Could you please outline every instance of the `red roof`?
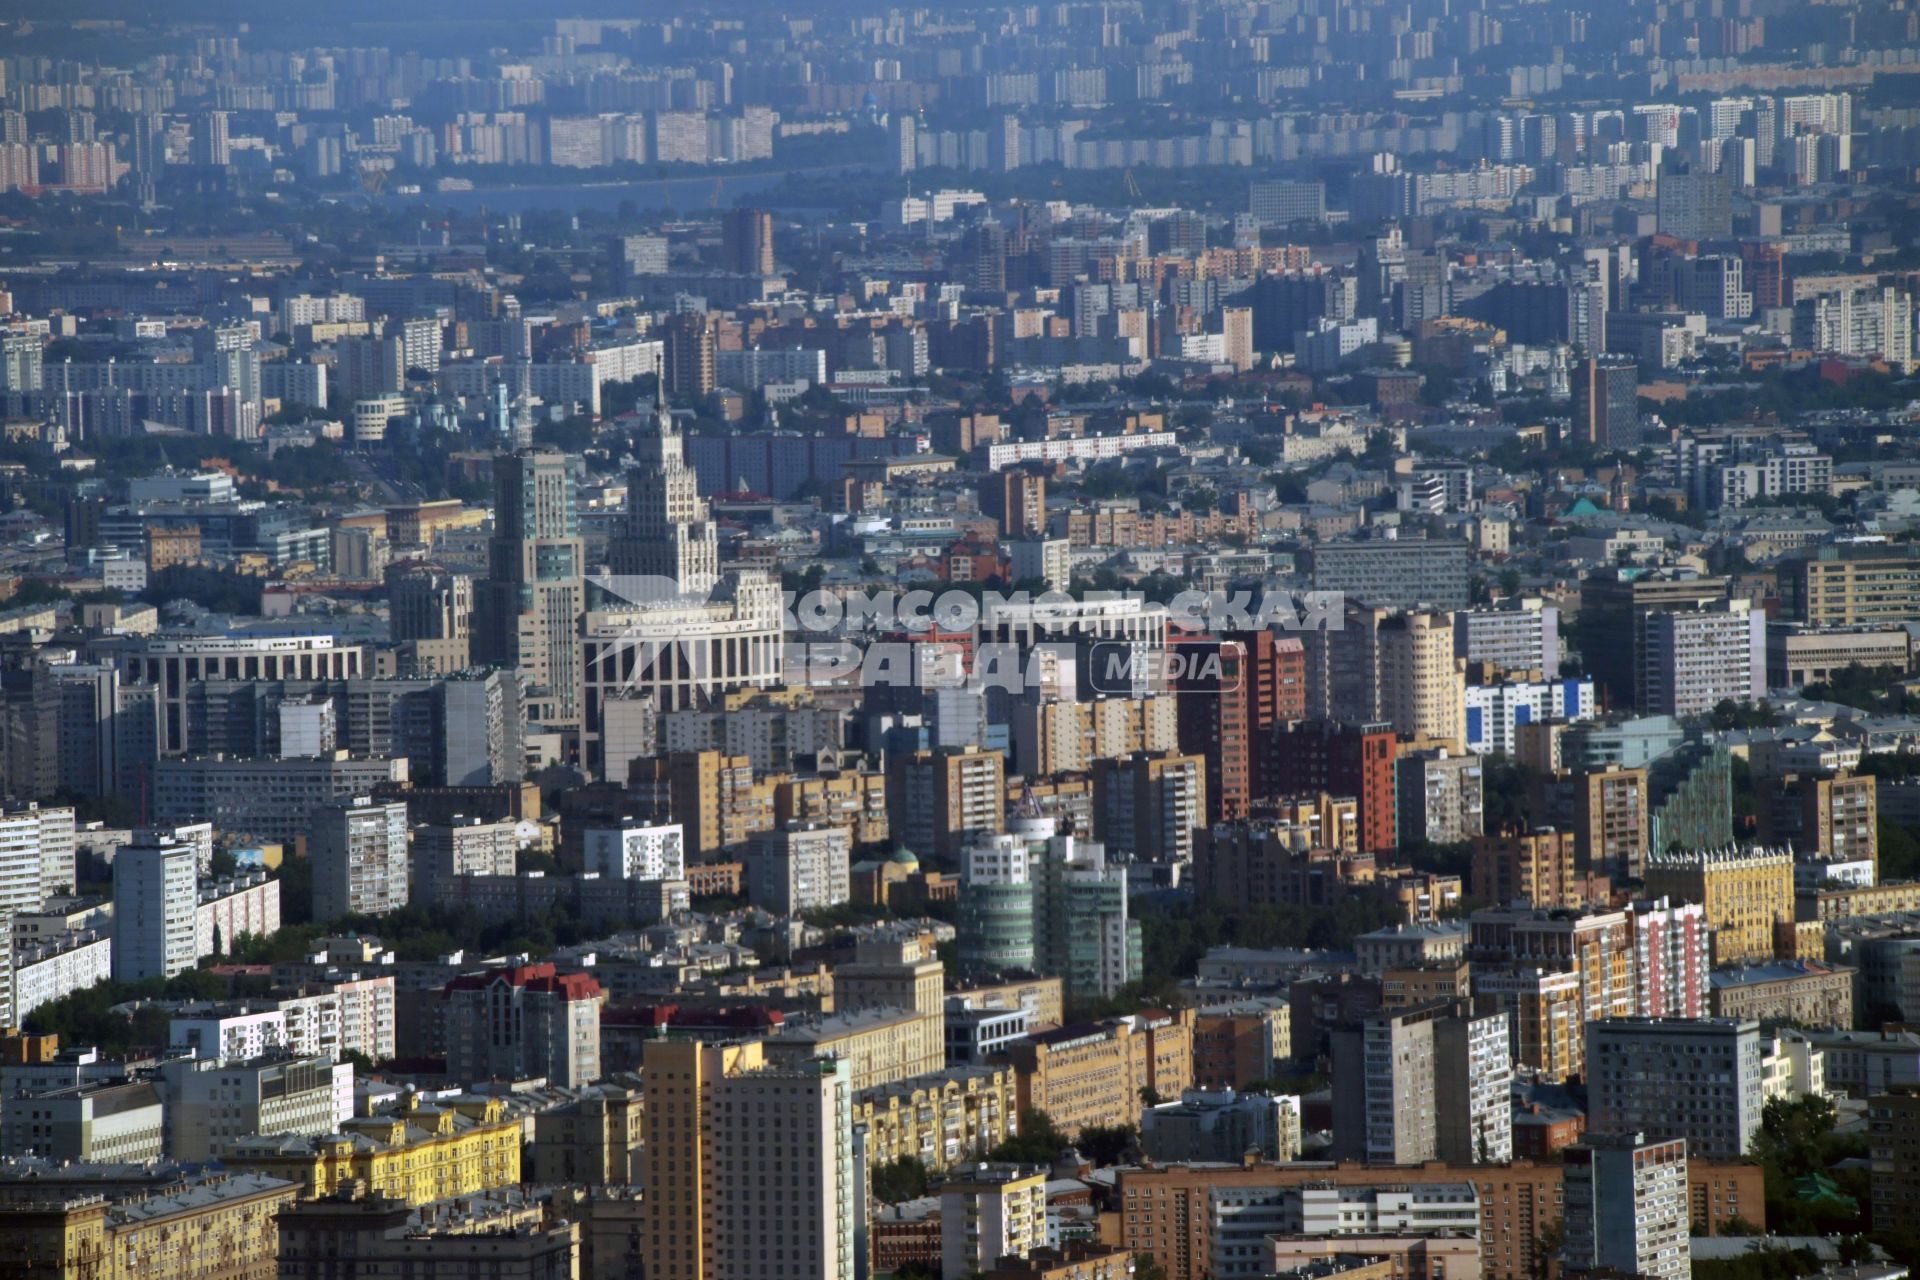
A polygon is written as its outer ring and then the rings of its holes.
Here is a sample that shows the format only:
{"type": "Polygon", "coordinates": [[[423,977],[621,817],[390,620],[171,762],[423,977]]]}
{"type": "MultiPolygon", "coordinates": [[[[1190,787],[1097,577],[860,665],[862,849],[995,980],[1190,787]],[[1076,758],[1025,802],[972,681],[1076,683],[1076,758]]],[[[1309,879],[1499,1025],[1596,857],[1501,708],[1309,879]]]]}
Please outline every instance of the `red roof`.
{"type": "Polygon", "coordinates": [[[478,990],[501,982],[530,991],[561,994],[568,1001],[596,999],[603,989],[591,975],[577,972],[560,974],[552,962],[492,969],[482,974],[463,975],[448,983],[445,991],[449,994],[457,990],[478,990]]]}

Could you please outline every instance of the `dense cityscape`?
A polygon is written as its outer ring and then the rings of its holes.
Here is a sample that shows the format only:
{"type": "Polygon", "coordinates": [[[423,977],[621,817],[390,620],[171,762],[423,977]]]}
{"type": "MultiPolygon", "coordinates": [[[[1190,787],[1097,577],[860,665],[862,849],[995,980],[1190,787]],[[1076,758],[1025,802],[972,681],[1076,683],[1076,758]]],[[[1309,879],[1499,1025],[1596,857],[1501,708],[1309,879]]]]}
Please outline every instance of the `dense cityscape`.
{"type": "Polygon", "coordinates": [[[1904,1280],[1920,1262],[1920,14],[1916,0],[1138,0],[894,8],[806,1],[651,7],[353,0],[274,12],[236,0],[0,1],[0,1280],[1904,1280]]]}

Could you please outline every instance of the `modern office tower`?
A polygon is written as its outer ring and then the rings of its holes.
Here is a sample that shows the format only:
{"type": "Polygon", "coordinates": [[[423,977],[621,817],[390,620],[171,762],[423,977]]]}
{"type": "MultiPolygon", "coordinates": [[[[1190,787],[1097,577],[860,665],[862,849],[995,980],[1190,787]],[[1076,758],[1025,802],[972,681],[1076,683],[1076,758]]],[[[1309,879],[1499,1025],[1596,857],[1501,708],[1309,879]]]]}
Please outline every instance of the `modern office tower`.
{"type": "Polygon", "coordinates": [[[1640,447],[1637,365],[1631,357],[1609,354],[1592,356],[1574,365],[1572,384],[1573,429],[1577,440],[1603,451],[1630,452],[1640,447]]]}
{"type": "Polygon", "coordinates": [[[956,938],[957,961],[962,975],[985,976],[1008,971],[1034,971],[1037,962],[1036,905],[1032,872],[1032,856],[1025,840],[1012,834],[971,841],[961,852],[961,880],[956,938]]]}
{"type": "Polygon", "coordinates": [[[695,1041],[653,1040],[644,1046],[642,1069],[646,1077],[644,1179],[660,1230],[641,1233],[639,1249],[649,1280],[783,1280],[798,1273],[827,1280],[852,1280],[857,1186],[852,1142],[850,1073],[847,1062],[811,1059],[770,1066],[759,1043],[720,1045],[695,1041]],[[767,1179],[766,1169],[784,1167],[791,1176],[767,1179]]]}
{"type": "Polygon", "coordinates": [[[1569,1270],[1625,1274],[1683,1280],[1691,1274],[1690,1234],[1692,1223],[1685,1140],[1652,1140],[1636,1132],[1588,1132],[1579,1143],[1564,1149],[1564,1259],[1569,1270]]]}
{"type": "Polygon", "coordinates": [[[445,989],[445,1025],[448,1075],[460,1081],[544,1079],[553,1085],[575,1089],[600,1078],[600,1008],[603,988],[588,973],[558,973],[553,963],[502,968],[455,978],[445,989]]]}
{"type": "Polygon", "coordinates": [[[752,835],[746,858],[746,889],[750,903],[781,916],[831,907],[847,901],[850,896],[851,828],[822,822],[791,821],[781,826],[752,835]]]}
{"type": "Polygon", "coordinates": [[[1684,240],[1708,240],[1730,238],[1732,231],[1731,192],[1727,174],[1668,158],[1661,165],[1657,175],[1656,206],[1656,228],[1659,233],[1684,240]]]}
{"type": "Polygon", "coordinates": [[[563,728],[578,725],[579,661],[578,623],[584,607],[583,557],[571,458],[560,452],[528,451],[495,460],[494,534],[489,545],[489,574],[477,598],[472,646],[474,660],[515,670],[525,683],[527,722],[563,728]]]}
{"type": "Polygon", "coordinates": [[[1794,920],[1793,855],[1788,851],[1755,846],[1744,849],[1683,847],[1649,851],[1644,885],[1648,896],[1664,896],[1675,902],[1701,903],[1712,937],[1715,964],[1764,961],[1774,955],[1773,933],[1776,923],[1794,920]]]}
{"type": "Polygon", "coordinates": [[[617,822],[586,828],[582,840],[582,867],[585,872],[615,879],[667,880],[684,878],[686,863],[683,830],[679,824],[658,824],[627,818],[617,822]]]}
{"type": "Polygon", "coordinates": [[[774,274],[775,260],[772,215],[764,210],[742,207],[728,211],[722,219],[722,253],[725,270],[741,274],[766,276],[774,274]]]}
{"type": "Polygon", "coordinates": [[[1462,610],[1469,605],[1469,572],[1473,559],[1472,549],[1465,541],[1412,539],[1320,544],[1314,548],[1311,559],[1313,590],[1338,592],[1347,599],[1378,609],[1411,609],[1423,606],[1462,610]]]}
{"type": "Polygon", "coordinates": [[[927,851],[944,858],[955,858],[969,841],[1004,830],[1006,797],[1003,752],[969,747],[915,752],[890,759],[887,792],[890,828],[897,841],[918,852],[927,851]]]}
{"type": "Polygon", "coordinates": [[[407,807],[404,802],[377,802],[363,797],[322,807],[313,812],[309,854],[313,871],[313,914],[316,921],[330,921],[349,914],[381,915],[407,905],[409,893],[409,861],[407,807]]]}
{"type": "Polygon", "coordinates": [[[1650,839],[1650,813],[1647,770],[1611,766],[1575,774],[1571,779],[1574,803],[1573,828],[1577,858],[1581,866],[1622,879],[1640,880],[1650,839]]]}
{"type": "Polygon", "coordinates": [[[1436,1159],[1463,1164],[1511,1160],[1511,1067],[1506,1013],[1474,1016],[1463,1002],[1441,1001],[1415,1008],[1377,1012],[1332,1032],[1334,1091],[1334,1153],[1336,1158],[1395,1164],[1415,1164],[1436,1159]]]}
{"type": "Polygon", "coordinates": [[[331,377],[335,409],[350,407],[354,401],[381,397],[402,392],[406,387],[405,343],[399,338],[365,337],[342,338],[336,345],[336,361],[331,377]]]}
{"type": "Polygon", "coordinates": [[[356,644],[337,644],[333,636],[237,635],[185,635],[149,636],[111,637],[95,647],[121,666],[123,686],[138,682],[155,686],[160,729],[159,753],[171,755],[189,752],[192,721],[188,704],[198,682],[222,678],[272,681],[291,680],[325,681],[351,679],[366,674],[364,647],[356,644]]]}
{"type": "Polygon", "coordinates": [[[1707,713],[1722,701],[1742,702],[1765,695],[1765,614],[1745,600],[1728,600],[1689,608],[1649,612],[1641,618],[1640,666],[1635,691],[1637,704],[1644,712],[1680,716],[1707,713]]]}
{"type": "Polygon", "coordinates": [[[1590,1132],[1640,1132],[1656,1138],[1684,1138],[1689,1152],[1711,1159],[1736,1159],[1747,1154],[1760,1127],[1765,1099],[1759,1023],[1748,1019],[1612,1018],[1591,1022],[1587,1027],[1587,1071],[1590,1132]]]}
{"type": "Polygon", "coordinates": [[[1046,1244],[1046,1170],[1013,1164],[981,1163],[959,1167],[939,1188],[942,1276],[963,1276],[980,1273],[994,1267],[1004,1257],[1025,1257],[1032,1249],[1046,1244]]]}
{"type": "Polygon", "coordinates": [[[411,651],[414,675],[445,674],[465,669],[470,663],[474,586],[472,577],[428,562],[415,561],[389,566],[385,574],[388,596],[391,640],[411,651]]]}
{"type": "Polygon", "coordinates": [[[1454,612],[1453,621],[1455,655],[1471,663],[1486,663],[1510,672],[1538,671],[1549,680],[1559,674],[1562,652],[1559,609],[1538,597],[1515,597],[1495,605],[1454,612]]]}
{"type": "Polygon", "coordinates": [[[114,928],[113,939],[113,970],[116,980],[131,982],[171,977],[194,966],[196,959],[197,870],[195,849],[160,830],[143,830],[116,852],[113,865],[114,928]]]}
{"type": "Polygon", "coordinates": [[[1497,906],[1520,904],[1549,909],[1583,906],[1575,881],[1576,841],[1573,833],[1546,827],[1523,833],[1488,834],[1475,839],[1468,889],[1475,896],[1497,906]]]}
{"type": "Polygon", "coordinates": [[[1202,757],[1173,752],[1139,752],[1117,759],[1096,759],[1093,769],[1095,835],[1121,859],[1145,862],[1178,863],[1191,861],[1194,829],[1208,825],[1205,762],[1202,757]]]}
{"type": "Polygon", "coordinates": [[[1920,614],[1920,543],[1862,543],[1846,545],[1823,544],[1781,562],[1782,593],[1796,621],[1815,627],[1850,627],[1876,623],[1895,625],[1920,614]]]}
{"type": "Polygon", "coordinates": [[[719,580],[717,530],[709,519],[707,504],[700,498],[696,474],[684,458],[684,443],[673,421],[662,384],[657,390],[653,411],[647,426],[637,433],[634,443],[636,463],[628,472],[628,493],[622,526],[607,548],[613,574],[659,580],[651,586],[637,583],[626,595],[650,598],[655,590],[702,595],[719,580]]]}
{"type": "Polygon", "coordinates": [[[714,332],[706,317],[698,313],[687,313],[673,317],[666,327],[664,337],[664,368],[668,392],[683,398],[694,398],[711,394],[716,384],[714,332]]]}
{"type": "Polygon", "coordinates": [[[1459,755],[1442,748],[1408,753],[1395,762],[1399,840],[1403,845],[1420,843],[1437,844],[1461,843],[1483,834],[1483,762],[1478,755],[1459,755]]]}
{"type": "Polygon", "coordinates": [[[1077,1001],[1111,996],[1141,973],[1141,931],[1129,914],[1125,867],[1107,862],[1105,847],[1059,833],[1057,823],[1028,801],[1010,822],[1010,833],[974,843],[964,850],[960,921],[956,936],[963,971],[977,975],[1023,969],[1061,978],[1066,1000],[1077,1001]]]}

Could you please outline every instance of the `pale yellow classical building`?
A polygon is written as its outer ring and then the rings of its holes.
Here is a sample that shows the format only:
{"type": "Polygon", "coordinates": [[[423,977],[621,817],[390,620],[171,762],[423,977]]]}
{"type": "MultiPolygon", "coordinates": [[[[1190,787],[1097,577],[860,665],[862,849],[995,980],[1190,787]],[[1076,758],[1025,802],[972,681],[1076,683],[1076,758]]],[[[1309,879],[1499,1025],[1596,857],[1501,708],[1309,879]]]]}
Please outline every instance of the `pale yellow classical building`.
{"type": "Polygon", "coordinates": [[[369,1194],[389,1196],[414,1205],[516,1185],[521,1181],[521,1148],[525,1130],[521,1118],[509,1116],[501,1099],[489,1098],[453,1105],[429,1105],[410,1095],[400,1112],[348,1119],[338,1133],[315,1138],[296,1135],[264,1136],[231,1143],[223,1160],[229,1169],[261,1173],[295,1182],[307,1198],[330,1195],[349,1180],[363,1181],[369,1194]]]}
{"type": "Polygon", "coordinates": [[[856,1092],[853,1103],[854,1128],[865,1126],[869,1165],[876,1167],[909,1156],[936,1173],[981,1158],[1017,1131],[1017,1083],[1011,1067],[1002,1064],[974,1067],[964,1066],[856,1092]]]}
{"type": "Polygon", "coordinates": [[[1716,965],[1773,958],[1775,923],[1794,919],[1795,907],[1792,853],[1757,846],[1744,849],[1649,852],[1645,880],[1646,896],[1702,904],[1713,939],[1713,961],[1716,965]]]}
{"type": "Polygon", "coordinates": [[[165,1194],[111,1201],[95,1194],[0,1206],[0,1238],[13,1265],[0,1262],[0,1272],[41,1280],[274,1280],[280,1239],[274,1216],[295,1202],[300,1186],[279,1178],[243,1173],[208,1179],[165,1194]]]}

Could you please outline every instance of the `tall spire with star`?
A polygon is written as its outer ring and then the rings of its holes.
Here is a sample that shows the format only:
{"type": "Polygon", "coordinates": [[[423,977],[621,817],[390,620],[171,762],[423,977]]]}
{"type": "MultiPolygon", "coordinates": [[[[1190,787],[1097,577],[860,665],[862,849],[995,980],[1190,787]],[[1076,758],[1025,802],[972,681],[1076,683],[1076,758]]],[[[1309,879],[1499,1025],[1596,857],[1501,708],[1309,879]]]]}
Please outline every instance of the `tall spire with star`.
{"type": "Polygon", "coordinates": [[[663,379],[658,383],[651,419],[636,435],[633,451],[636,463],[629,471],[625,518],[621,530],[609,544],[609,561],[614,574],[669,578],[682,593],[705,593],[719,578],[717,533],[698,491],[697,475],[685,460],[684,445],[668,407],[663,379]]]}

